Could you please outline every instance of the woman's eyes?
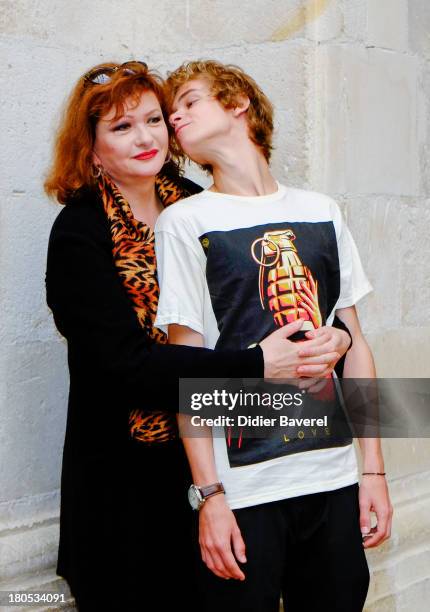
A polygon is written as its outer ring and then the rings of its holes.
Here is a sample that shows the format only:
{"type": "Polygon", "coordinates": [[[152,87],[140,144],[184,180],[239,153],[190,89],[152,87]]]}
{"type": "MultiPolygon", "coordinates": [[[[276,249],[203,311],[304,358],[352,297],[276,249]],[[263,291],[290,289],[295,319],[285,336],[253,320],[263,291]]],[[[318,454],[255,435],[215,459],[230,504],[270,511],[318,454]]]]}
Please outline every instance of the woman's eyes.
{"type": "Polygon", "coordinates": [[[117,125],[112,129],[115,131],[124,131],[130,127],[130,123],[129,122],[125,122],[117,125]]]}
{"type": "Polygon", "coordinates": [[[190,108],[197,100],[198,102],[198,98],[192,99],[188,100],[186,103],[186,108],[190,108]]]}
{"type": "MultiPolygon", "coordinates": [[[[114,126],[113,131],[126,131],[132,127],[132,124],[129,122],[123,122],[114,126]]],[[[152,125],[160,123],[162,121],[162,117],[161,115],[159,116],[155,116],[151,117],[147,120],[149,124],[153,124],[152,125]]]]}

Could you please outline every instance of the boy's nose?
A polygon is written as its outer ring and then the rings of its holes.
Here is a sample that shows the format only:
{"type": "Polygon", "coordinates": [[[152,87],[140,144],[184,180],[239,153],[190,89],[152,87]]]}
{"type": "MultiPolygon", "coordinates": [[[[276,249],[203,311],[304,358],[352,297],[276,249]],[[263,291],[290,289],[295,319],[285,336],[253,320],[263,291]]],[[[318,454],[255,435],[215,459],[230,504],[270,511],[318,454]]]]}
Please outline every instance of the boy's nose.
{"type": "Polygon", "coordinates": [[[180,120],[181,116],[179,111],[175,111],[174,113],[170,114],[169,119],[169,121],[172,127],[175,127],[175,124],[180,120]]]}

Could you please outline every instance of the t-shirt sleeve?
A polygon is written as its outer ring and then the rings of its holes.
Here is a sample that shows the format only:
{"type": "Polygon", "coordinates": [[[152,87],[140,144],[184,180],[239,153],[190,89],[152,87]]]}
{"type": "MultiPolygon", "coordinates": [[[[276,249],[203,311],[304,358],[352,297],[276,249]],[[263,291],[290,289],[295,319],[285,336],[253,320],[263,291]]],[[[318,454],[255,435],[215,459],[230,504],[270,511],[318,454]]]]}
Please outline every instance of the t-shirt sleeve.
{"type": "Polygon", "coordinates": [[[335,216],[334,220],[338,247],[338,253],[340,273],[340,295],[335,307],[335,309],[346,308],[354,305],[367,294],[372,291],[372,287],[364,271],[357,247],[336,203],[335,206],[335,216]]]}
{"type": "Polygon", "coordinates": [[[155,326],[167,333],[167,325],[172,324],[177,324],[189,327],[203,335],[204,331],[203,322],[205,272],[201,261],[195,248],[176,235],[169,231],[156,231],[156,252],[160,292],[157,314],[155,322],[155,326]]]}

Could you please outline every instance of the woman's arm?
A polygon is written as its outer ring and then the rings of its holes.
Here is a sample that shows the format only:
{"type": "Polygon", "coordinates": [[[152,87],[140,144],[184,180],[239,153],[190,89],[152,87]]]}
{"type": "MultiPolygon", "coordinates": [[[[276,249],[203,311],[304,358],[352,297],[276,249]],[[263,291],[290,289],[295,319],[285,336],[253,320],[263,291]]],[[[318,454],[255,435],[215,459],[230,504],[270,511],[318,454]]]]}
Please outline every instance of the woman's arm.
{"type": "MultiPolygon", "coordinates": [[[[150,340],[140,325],[133,307],[116,271],[111,252],[112,247],[108,225],[95,203],[83,206],[70,205],[63,209],[54,224],[49,243],[46,278],[47,302],[53,313],[57,328],[68,341],[69,363],[72,377],[78,375],[83,385],[87,382],[89,390],[102,383],[121,399],[121,404],[127,412],[133,403],[141,405],[143,398],[147,406],[174,412],[178,409],[178,377],[231,376],[262,377],[264,372],[263,353],[259,347],[243,351],[229,351],[217,352],[202,348],[156,344],[150,340]]],[[[280,360],[272,349],[273,361],[280,360]]]]}
{"type": "MultiPolygon", "coordinates": [[[[363,476],[360,488],[360,524],[363,536],[367,536],[363,545],[367,548],[377,546],[390,536],[393,509],[390,502],[387,484],[385,477],[375,475],[363,476]],[[377,517],[377,527],[371,529],[370,516],[371,511],[375,512],[377,517]]],[[[350,307],[337,310],[338,317],[348,326],[354,342],[345,359],[344,378],[376,378],[376,371],[372,355],[369,347],[362,333],[355,307],[350,307]]],[[[363,460],[363,472],[384,473],[384,464],[383,455],[379,438],[358,438],[363,460]]]]}

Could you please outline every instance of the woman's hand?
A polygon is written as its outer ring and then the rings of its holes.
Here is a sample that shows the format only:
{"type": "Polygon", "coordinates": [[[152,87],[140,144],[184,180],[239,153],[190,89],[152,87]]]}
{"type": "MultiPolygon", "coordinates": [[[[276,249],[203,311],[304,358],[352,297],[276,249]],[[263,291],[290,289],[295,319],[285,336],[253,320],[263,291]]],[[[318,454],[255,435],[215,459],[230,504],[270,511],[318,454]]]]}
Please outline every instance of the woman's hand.
{"type": "Polygon", "coordinates": [[[298,376],[307,376],[321,378],[329,376],[333,370],[338,360],[346,353],[349,348],[351,343],[351,339],[347,332],[330,326],[325,326],[317,329],[306,332],[306,336],[311,342],[305,342],[300,344],[299,355],[304,361],[297,369],[298,376]],[[322,361],[321,356],[334,356],[330,362],[322,361]]]}
{"type": "Polygon", "coordinates": [[[223,494],[219,494],[207,499],[199,512],[199,542],[203,561],[212,572],[221,578],[244,580],[245,576],[237,563],[236,559],[242,563],[246,563],[245,550],[245,544],[233,513],[229,507],[223,494]]]}
{"type": "MultiPolygon", "coordinates": [[[[278,378],[291,379],[306,376],[324,377],[331,372],[341,355],[336,350],[326,351],[327,347],[333,335],[329,331],[327,336],[317,336],[313,339],[302,342],[292,342],[288,338],[300,330],[304,322],[299,319],[273,332],[259,343],[263,351],[265,368],[264,375],[266,379],[278,378]],[[310,373],[300,373],[298,369],[302,367],[308,367],[310,373]],[[306,345],[310,356],[306,357],[301,355],[306,345]]],[[[316,333],[325,328],[307,333],[316,333]]],[[[337,342],[330,343],[334,346],[337,342]]]]}
{"type": "Polygon", "coordinates": [[[378,546],[391,535],[391,530],[393,509],[390,501],[388,489],[385,477],[376,475],[364,475],[359,489],[360,526],[363,537],[363,544],[364,548],[370,548],[378,546]],[[371,511],[376,514],[377,523],[375,527],[371,528],[371,511]]]}

